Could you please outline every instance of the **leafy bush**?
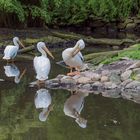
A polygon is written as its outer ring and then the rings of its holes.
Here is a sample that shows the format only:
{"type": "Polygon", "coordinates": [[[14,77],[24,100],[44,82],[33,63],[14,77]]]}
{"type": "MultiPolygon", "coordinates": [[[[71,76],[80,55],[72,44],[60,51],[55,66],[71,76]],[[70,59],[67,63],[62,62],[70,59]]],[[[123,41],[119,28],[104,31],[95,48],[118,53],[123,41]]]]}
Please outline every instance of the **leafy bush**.
{"type": "Polygon", "coordinates": [[[4,16],[10,14],[14,14],[18,17],[18,21],[26,23],[27,20],[36,19],[34,18],[39,18],[46,23],[52,25],[52,24],[63,25],[78,24],[83,22],[89,19],[94,19],[98,17],[104,19],[102,20],[110,21],[123,19],[128,17],[132,15],[136,15],[140,14],[140,1],[138,0],[116,0],[118,1],[112,0],[50,0],[35,0],[37,1],[31,0],[24,3],[24,1],[16,0],[0,0],[0,11],[1,11],[0,15],[2,20],[5,20],[4,16]]]}

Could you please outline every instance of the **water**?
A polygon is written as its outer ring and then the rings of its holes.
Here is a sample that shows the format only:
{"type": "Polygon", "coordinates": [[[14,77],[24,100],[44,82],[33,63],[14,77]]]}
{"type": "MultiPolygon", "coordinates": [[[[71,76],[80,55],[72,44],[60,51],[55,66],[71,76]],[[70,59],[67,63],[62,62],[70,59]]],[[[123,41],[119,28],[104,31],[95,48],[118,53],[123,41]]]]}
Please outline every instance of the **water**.
{"type": "MultiPolygon", "coordinates": [[[[0,79],[6,80],[0,82],[0,140],[60,140],[112,140],[139,140],[140,136],[140,105],[133,102],[121,99],[106,98],[100,95],[97,95],[85,93],[73,93],[69,91],[59,89],[55,90],[44,90],[44,94],[41,93],[37,87],[33,88],[29,87],[29,83],[36,80],[32,61],[19,61],[15,62],[15,66],[22,73],[26,68],[26,72],[18,85],[14,81],[14,77],[6,77],[4,66],[6,66],[6,62],[0,61],[0,79]],[[35,101],[38,97],[37,92],[44,97],[43,100],[47,100],[49,102],[49,106],[53,106],[53,110],[49,112],[47,119],[45,115],[41,117],[45,117],[40,120],[40,115],[43,109],[37,109],[35,105],[35,101]],[[81,111],[80,115],[87,124],[83,124],[79,125],[72,116],[76,113],[73,108],[74,105],[80,111],[81,111]],[[45,121],[40,121],[44,119],[45,121]]],[[[63,74],[67,72],[67,70],[55,64],[55,61],[52,61],[52,70],[50,74],[49,78],[52,78],[59,74],[63,74]]],[[[61,59],[60,52],[63,50],[58,50],[54,49],[53,52],[56,57],[56,61],[61,59]]],[[[88,50],[84,53],[88,53],[91,49],[90,47],[88,50]]],[[[93,51],[100,51],[99,49],[97,50],[92,50],[93,51]]],[[[45,109],[48,110],[47,106],[45,109]]]]}

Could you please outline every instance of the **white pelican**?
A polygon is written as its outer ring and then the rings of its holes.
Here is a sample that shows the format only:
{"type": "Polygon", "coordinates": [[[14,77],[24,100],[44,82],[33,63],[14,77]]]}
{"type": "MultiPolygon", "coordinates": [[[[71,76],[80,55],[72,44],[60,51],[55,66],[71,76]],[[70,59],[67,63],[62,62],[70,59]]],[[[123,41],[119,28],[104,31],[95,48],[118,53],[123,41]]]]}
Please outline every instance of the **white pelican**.
{"type": "MultiPolygon", "coordinates": [[[[69,48],[65,49],[62,53],[62,56],[63,60],[66,64],[67,65],[70,67],[70,73],[66,74],[68,75],[72,75],[75,73],[72,73],[72,69],[74,68],[79,71],[84,67],[84,63],[83,62],[84,60],[81,52],[80,51],[80,50],[84,49],[85,45],[84,41],[81,39],[79,41],[78,40],[76,44],[73,48],[69,48]]],[[[78,72],[74,74],[79,74],[79,72],[78,72]]]]}
{"type": "Polygon", "coordinates": [[[4,55],[3,59],[7,60],[7,62],[12,59],[13,60],[16,56],[19,49],[19,46],[23,46],[21,47],[26,48],[24,46],[20,41],[18,37],[14,37],[13,40],[14,45],[10,45],[6,46],[6,47],[4,51],[4,55]]]}
{"type": "Polygon", "coordinates": [[[41,89],[39,89],[36,93],[35,99],[34,102],[35,100],[35,105],[36,109],[42,109],[42,113],[41,111],[39,115],[39,120],[42,121],[46,121],[46,119],[47,119],[50,112],[51,110],[52,112],[53,107],[51,103],[52,103],[52,99],[50,94],[49,91],[43,88],[41,89]]]}
{"type": "Polygon", "coordinates": [[[75,118],[75,122],[82,128],[86,128],[87,124],[87,120],[81,117],[80,114],[84,106],[84,99],[87,95],[88,97],[88,93],[79,93],[81,92],[77,93],[73,95],[70,96],[66,101],[64,105],[64,110],[63,110],[65,114],[65,115],[69,116],[73,118],[75,118]]]}
{"type": "Polygon", "coordinates": [[[36,79],[38,79],[38,83],[44,82],[44,81],[48,79],[48,76],[50,71],[51,65],[50,66],[50,61],[47,56],[46,51],[54,60],[54,58],[51,52],[49,51],[44,42],[39,42],[37,43],[37,47],[38,51],[43,55],[37,57],[37,55],[34,59],[34,66],[37,76],[36,74],[36,79]]]}
{"type": "Polygon", "coordinates": [[[26,71],[26,70],[25,68],[21,74],[20,73],[20,72],[17,66],[13,64],[9,64],[5,66],[4,67],[6,76],[9,77],[15,77],[14,80],[15,83],[18,84],[25,73],[26,71]]]}

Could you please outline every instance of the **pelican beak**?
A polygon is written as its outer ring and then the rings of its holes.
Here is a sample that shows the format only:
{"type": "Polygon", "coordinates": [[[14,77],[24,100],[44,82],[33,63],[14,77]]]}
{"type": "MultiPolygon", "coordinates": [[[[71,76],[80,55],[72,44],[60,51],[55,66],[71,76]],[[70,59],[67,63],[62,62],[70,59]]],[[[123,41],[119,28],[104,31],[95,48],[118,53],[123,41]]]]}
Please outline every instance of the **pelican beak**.
{"type": "Polygon", "coordinates": [[[72,57],[74,57],[79,51],[80,53],[80,49],[78,44],[72,53],[72,57]]]}
{"type": "Polygon", "coordinates": [[[24,48],[26,47],[19,41],[18,41],[21,47],[22,46],[24,48]]]}
{"type": "Polygon", "coordinates": [[[23,77],[26,72],[26,67],[21,74],[19,78],[20,79],[23,77]]]}
{"type": "Polygon", "coordinates": [[[45,52],[49,54],[49,56],[51,56],[53,60],[54,58],[54,57],[47,47],[46,46],[43,48],[45,52]]]}

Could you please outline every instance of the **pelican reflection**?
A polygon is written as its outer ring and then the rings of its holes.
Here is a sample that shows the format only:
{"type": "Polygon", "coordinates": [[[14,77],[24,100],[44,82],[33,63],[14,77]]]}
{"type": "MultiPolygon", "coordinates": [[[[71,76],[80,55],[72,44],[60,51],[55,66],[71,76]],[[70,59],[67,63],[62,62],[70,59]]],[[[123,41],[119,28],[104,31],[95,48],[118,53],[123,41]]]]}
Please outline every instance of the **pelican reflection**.
{"type": "Polygon", "coordinates": [[[39,114],[39,120],[42,121],[46,121],[48,117],[50,112],[53,110],[52,99],[50,94],[48,90],[44,88],[40,88],[42,89],[37,90],[36,95],[34,100],[36,109],[42,109],[42,110],[39,114]]]}
{"type": "Polygon", "coordinates": [[[75,118],[75,122],[82,128],[86,128],[87,126],[87,120],[81,117],[81,115],[80,115],[82,110],[84,106],[84,99],[87,95],[88,97],[88,93],[86,93],[76,92],[76,93],[71,95],[66,101],[64,104],[64,111],[65,115],[69,116],[70,117],[75,118]]]}
{"type": "Polygon", "coordinates": [[[21,74],[20,71],[16,65],[14,64],[6,64],[8,65],[4,66],[5,74],[7,77],[14,77],[14,81],[17,85],[18,84],[25,73],[26,71],[26,70],[25,68],[21,74]]]}

